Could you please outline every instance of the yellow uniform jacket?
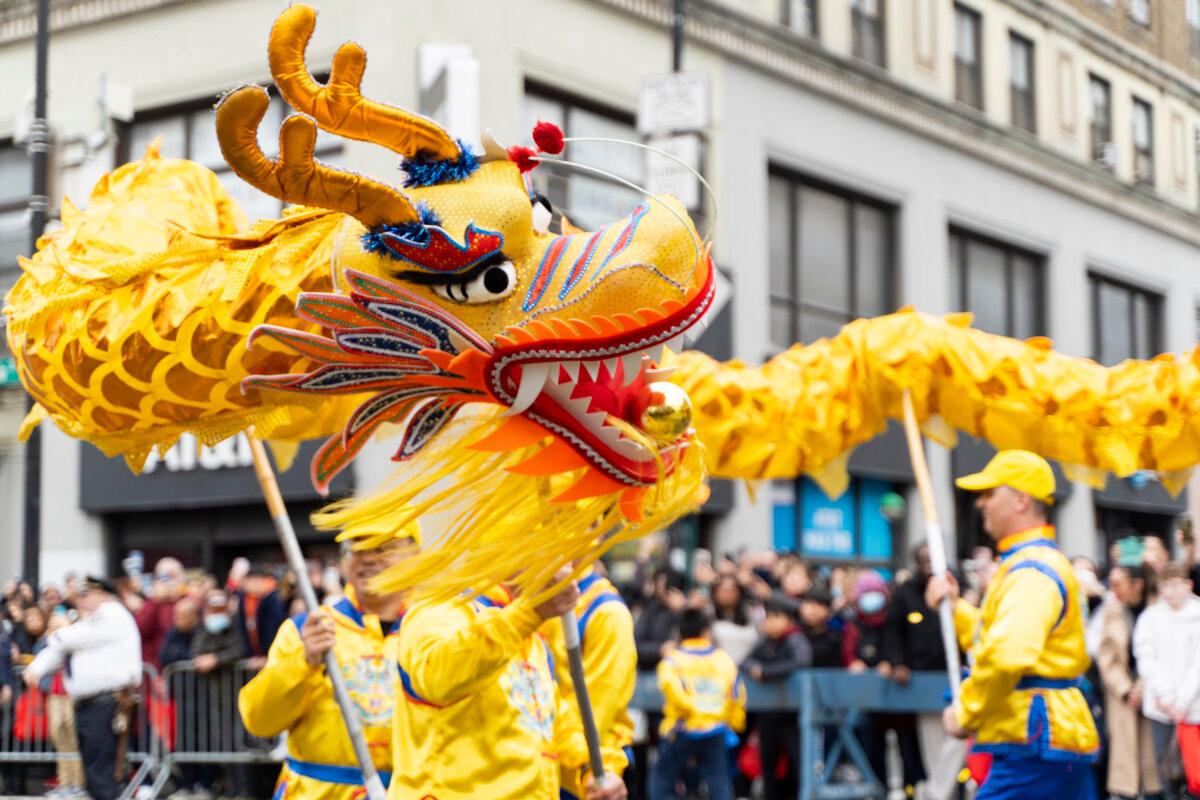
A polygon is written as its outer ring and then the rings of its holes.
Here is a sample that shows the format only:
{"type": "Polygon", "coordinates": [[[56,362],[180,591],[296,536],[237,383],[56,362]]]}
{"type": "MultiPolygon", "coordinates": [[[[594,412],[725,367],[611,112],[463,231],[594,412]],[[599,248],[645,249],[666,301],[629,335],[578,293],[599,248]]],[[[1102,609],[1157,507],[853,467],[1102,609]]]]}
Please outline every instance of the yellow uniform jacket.
{"type": "Polygon", "coordinates": [[[663,720],[660,731],[664,737],[697,737],[723,733],[730,738],[745,727],[745,689],[733,660],[707,638],[684,640],[660,662],[657,671],[658,683],[664,697],[663,720]]]}
{"type": "MultiPolygon", "coordinates": [[[[635,689],[637,659],[632,616],[616,588],[605,578],[593,573],[579,580],[580,598],[576,606],[576,614],[588,691],[600,739],[605,770],[620,777],[629,763],[629,748],[633,739],[633,724],[628,711],[635,689]]],[[[554,619],[544,624],[542,631],[551,647],[559,689],[565,700],[565,723],[582,733],[560,620],[554,619]]],[[[583,790],[578,781],[579,770],[567,769],[562,771],[562,797],[566,800],[583,796],[583,790]]]]}
{"type": "Polygon", "coordinates": [[[414,605],[404,618],[399,642],[398,665],[402,690],[394,720],[394,773],[388,796],[396,800],[478,800],[558,800],[560,767],[579,769],[587,762],[586,747],[581,734],[562,724],[564,713],[547,644],[537,632],[544,622],[525,599],[513,600],[502,588],[476,599],[414,605]]]}
{"type": "MultiPolygon", "coordinates": [[[[291,800],[349,800],[363,796],[361,776],[348,734],[324,668],[308,665],[299,632],[307,613],[284,622],[272,644],[265,667],[239,693],[238,706],[246,728],[252,735],[268,737],[287,731],[288,758],[283,767],[275,797],[291,800]]],[[[355,603],[352,590],[347,586],[347,596],[332,605],[321,607],[334,619],[336,639],[334,651],[363,728],[376,768],[387,781],[391,769],[392,731],[395,678],[396,624],[385,635],[378,617],[363,613],[355,603]]]]}
{"type": "Polygon", "coordinates": [[[962,684],[959,712],[960,725],[976,732],[976,750],[1054,760],[1095,760],[1099,746],[1097,730],[1079,685],[1090,662],[1086,653],[1078,584],[1068,559],[1058,550],[1053,526],[1041,526],[1005,537],[998,546],[1002,561],[978,610],[961,599],[955,607],[955,627],[962,648],[969,651],[970,675],[962,684]]]}

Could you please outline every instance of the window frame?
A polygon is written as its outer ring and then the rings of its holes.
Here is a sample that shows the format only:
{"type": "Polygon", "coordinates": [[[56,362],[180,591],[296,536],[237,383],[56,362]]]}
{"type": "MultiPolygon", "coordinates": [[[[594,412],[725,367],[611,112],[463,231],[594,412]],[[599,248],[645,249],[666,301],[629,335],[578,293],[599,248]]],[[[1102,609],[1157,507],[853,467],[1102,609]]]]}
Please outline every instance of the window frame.
{"type": "Polygon", "coordinates": [[[1131,144],[1133,148],[1133,182],[1138,186],[1155,187],[1155,166],[1154,139],[1155,134],[1154,115],[1154,105],[1149,101],[1143,99],[1136,95],[1131,95],[1131,102],[1131,144]],[[1145,149],[1139,147],[1136,134],[1136,122],[1139,108],[1146,109],[1148,145],[1145,149]],[[1141,177],[1138,173],[1138,164],[1140,156],[1146,158],[1149,163],[1148,177],[1141,177]]]}
{"type": "Polygon", "coordinates": [[[861,8],[859,4],[865,0],[851,0],[851,52],[854,57],[885,70],[888,64],[886,0],[874,0],[878,13],[870,17],[861,8]],[[878,62],[864,55],[864,35],[867,31],[871,32],[878,41],[878,62]]]}
{"type": "Polygon", "coordinates": [[[986,105],[984,94],[983,67],[984,60],[982,30],[983,24],[982,13],[970,6],[956,1],[953,5],[954,19],[954,57],[955,101],[982,112],[986,105]],[[969,65],[961,59],[958,49],[958,28],[960,15],[972,20],[974,24],[974,34],[975,62],[973,66],[969,65]],[[972,102],[965,94],[964,88],[968,86],[974,93],[978,103],[972,102]],[[960,79],[965,71],[971,78],[969,83],[960,79]]]}
{"type": "Polygon", "coordinates": [[[820,23],[819,5],[818,0],[780,0],[780,9],[779,20],[781,25],[790,31],[799,35],[816,40],[819,39],[820,23]],[[793,7],[796,2],[802,3],[806,6],[811,23],[809,32],[803,31],[796,27],[793,17],[793,7]]]}
{"type": "Polygon", "coordinates": [[[1152,5],[1150,0],[1128,0],[1127,8],[1127,12],[1130,22],[1137,26],[1148,30],[1153,28],[1153,18],[1152,5]],[[1139,19],[1134,10],[1138,8],[1144,9],[1145,20],[1139,19]]]}
{"type": "Polygon", "coordinates": [[[1200,61],[1200,0],[1185,0],[1185,13],[1189,36],[1189,50],[1190,58],[1194,61],[1200,61]]]}
{"type": "Polygon", "coordinates": [[[1129,294],[1131,299],[1129,317],[1127,321],[1129,340],[1132,344],[1130,350],[1134,352],[1133,358],[1150,359],[1164,351],[1164,325],[1163,314],[1165,306],[1165,298],[1162,293],[1111,276],[1101,271],[1088,268],[1089,296],[1091,307],[1092,359],[1101,364],[1105,363],[1102,357],[1102,320],[1100,312],[1100,290],[1104,284],[1121,290],[1129,294]],[[1136,296],[1144,297],[1150,302],[1146,312],[1152,321],[1149,346],[1146,357],[1137,354],[1136,314],[1132,300],[1136,296]]]}
{"type": "Polygon", "coordinates": [[[1036,263],[1035,312],[1035,330],[1042,332],[1031,335],[1048,335],[1046,292],[1048,261],[1046,255],[985,234],[981,234],[967,227],[953,224],[948,226],[947,243],[952,251],[954,238],[962,239],[959,262],[950,265],[957,277],[957,297],[953,298],[956,310],[968,311],[969,283],[969,265],[967,244],[973,242],[1000,250],[1004,253],[1005,310],[1005,330],[1001,335],[1015,337],[1015,282],[1014,256],[1021,256],[1032,260],[1036,263]]]}
{"type": "Polygon", "coordinates": [[[858,289],[859,273],[856,211],[859,206],[866,206],[885,213],[887,230],[884,241],[889,267],[883,276],[886,283],[883,292],[886,309],[893,310],[897,307],[900,272],[896,205],[862,193],[773,164],[768,164],[768,186],[772,177],[786,181],[788,185],[788,218],[790,222],[787,232],[788,295],[778,295],[768,278],[768,295],[769,311],[784,304],[788,311],[789,331],[787,344],[776,342],[769,331],[771,347],[785,347],[801,342],[801,323],[806,312],[828,316],[842,315],[847,323],[863,316],[858,289]],[[847,201],[847,211],[848,309],[838,309],[822,304],[804,300],[801,294],[801,272],[798,260],[801,233],[797,224],[801,190],[808,188],[834,195],[847,201]]]}
{"type": "MultiPolygon", "coordinates": [[[[523,82],[521,99],[523,104],[527,97],[534,96],[544,101],[559,105],[564,126],[563,131],[566,136],[571,137],[570,109],[576,109],[608,119],[636,130],[636,115],[630,112],[527,76],[523,82]]],[[[555,207],[573,221],[570,192],[571,178],[582,174],[569,169],[557,170],[552,163],[544,163],[535,173],[547,175],[546,180],[562,180],[566,182],[566,202],[562,208],[555,207]]],[[[629,187],[598,174],[587,173],[586,177],[628,190],[629,187]]],[[[638,183],[644,183],[644,164],[643,173],[638,183]]]]}
{"type": "MultiPolygon", "coordinates": [[[[22,213],[27,216],[22,227],[25,233],[25,240],[17,254],[29,256],[29,246],[32,233],[28,216],[33,189],[32,182],[32,162],[26,153],[28,168],[26,174],[29,180],[25,195],[15,196],[7,200],[0,198],[0,214],[22,213]]],[[[11,139],[0,139],[0,149],[10,149],[20,153],[25,150],[11,139]]],[[[14,261],[11,265],[0,264],[0,275],[10,275],[19,272],[18,262],[14,261]]]]}
{"type": "Polygon", "coordinates": [[[1088,77],[1089,140],[1091,153],[1091,160],[1111,172],[1115,170],[1116,154],[1114,148],[1110,151],[1112,156],[1111,163],[1107,162],[1100,151],[1101,145],[1114,147],[1113,130],[1112,86],[1110,81],[1090,71],[1088,77]],[[1099,127],[1095,114],[1096,109],[1093,100],[1093,86],[1102,86],[1104,90],[1105,104],[1103,126],[1106,137],[1103,142],[1098,142],[1097,131],[1099,127]]]}
{"type": "Polygon", "coordinates": [[[1009,29],[1009,56],[1010,60],[1009,77],[1010,99],[1010,124],[1033,135],[1037,134],[1036,51],[1034,41],[1016,31],[1009,29]],[[1025,47],[1026,68],[1028,76],[1028,88],[1022,91],[1016,87],[1013,74],[1014,66],[1012,62],[1015,46],[1025,47]],[[1021,124],[1018,120],[1018,100],[1028,117],[1028,125],[1021,124]]]}

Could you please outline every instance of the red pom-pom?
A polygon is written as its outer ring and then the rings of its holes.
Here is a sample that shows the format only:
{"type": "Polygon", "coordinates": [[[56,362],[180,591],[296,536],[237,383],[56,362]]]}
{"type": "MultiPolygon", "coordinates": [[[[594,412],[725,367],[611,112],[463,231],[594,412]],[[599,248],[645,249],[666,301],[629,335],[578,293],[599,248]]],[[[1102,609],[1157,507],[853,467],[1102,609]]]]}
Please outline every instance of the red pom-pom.
{"type": "Polygon", "coordinates": [[[515,145],[508,148],[509,159],[517,164],[520,173],[527,173],[537,166],[539,162],[535,160],[537,153],[531,148],[523,146],[515,145]]]}
{"type": "Polygon", "coordinates": [[[540,119],[535,125],[532,132],[533,139],[541,151],[555,155],[561,154],[564,147],[564,135],[562,131],[557,125],[540,119]]]}

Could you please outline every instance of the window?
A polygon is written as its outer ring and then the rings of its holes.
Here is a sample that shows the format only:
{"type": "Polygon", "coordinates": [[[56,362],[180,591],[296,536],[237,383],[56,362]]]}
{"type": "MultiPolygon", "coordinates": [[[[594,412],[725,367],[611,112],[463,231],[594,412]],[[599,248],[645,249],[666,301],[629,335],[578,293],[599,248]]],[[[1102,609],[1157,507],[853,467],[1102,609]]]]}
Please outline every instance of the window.
{"type": "Polygon", "coordinates": [[[17,275],[17,257],[28,253],[30,241],[30,222],[28,214],[29,198],[32,188],[32,164],[27,154],[20,148],[10,143],[0,143],[0,291],[6,291],[17,275]]]}
{"type": "Polygon", "coordinates": [[[1187,0],[1186,11],[1186,15],[1189,31],[1189,49],[1192,60],[1200,60],[1200,0],[1187,0]]]}
{"type": "Polygon", "coordinates": [[[1008,244],[959,229],[950,229],[951,298],[958,309],[974,314],[974,327],[993,333],[1018,338],[1045,334],[1044,293],[1045,260],[1042,256],[1008,244]]]}
{"type": "Polygon", "coordinates": [[[955,16],[955,95],[957,100],[977,109],[983,110],[982,72],[981,19],[978,13],[957,3],[954,8],[955,16]]]}
{"type": "Polygon", "coordinates": [[[1136,183],[1150,186],[1154,186],[1153,123],[1153,109],[1150,103],[1134,97],[1132,119],[1134,155],[1134,179],[1136,183]]]}
{"type": "MultiPolygon", "coordinates": [[[[215,117],[210,100],[140,114],[123,131],[119,142],[118,159],[124,161],[141,158],[147,146],[161,137],[161,151],[164,156],[191,159],[214,171],[225,188],[245,212],[250,222],[279,217],[284,206],[282,202],[250,186],[235,175],[225,162],[215,133],[215,117]]],[[[259,146],[269,158],[277,157],[280,126],[290,110],[279,95],[273,92],[270,105],[258,129],[259,146]]],[[[319,130],[316,142],[315,157],[328,164],[335,165],[343,147],[340,138],[319,130]]]]}
{"type": "Polygon", "coordinates": [[[1091,156],[1095,161],[1111,171],[1116,167],[1116,153],[1112,133],[1111,88],[1108,82],[1090,73],[1089,83],[1091,156]]]}
{"type": "Polygon", "coordinates": [[[818,36],[816,0],[781,0],[780,7],[780,20],[782,25],[805,36],[814,37],[818,36]]]}
{"type": "Polygon", "coordinates": [[[769,177],[770,264],[770,326],[772,343],[782,348],[799,341],[807,342],[836,334],[844,324],[856,318],[875,316],[893,311],[896,267],[893,239],[893,208],[877,201],[774,170],[769,177]]]}
{"type": "Polygon", "coordinates": [[[851,0],[852,22],[852,52],[856,57],[880,67],[885,67],[884,12],[883,7],[885,0],[851,0]]]}
{"type": "Polygon", "coordinates": [[[1108,367],[1130,358],[1147,359],[1159,354],[1162,348],[1162,297],[1158,294],[1091,273],[1093,346],[1096,361],[1108,367]]]}
{"type": "MultiPolygon", "coordinates": [[[[573,223],[586,229],[595,229],[627,214],[641,201],[641,195],[613,180],[597,175],[575,171],[549,163],[544,163],[531,173],[536,190],[545,195],[556,209],[564,212],[573,223]]],[[[570,97],[549,88],[527,86],[523,109],[523,130],[526,137],[539,119],[559,124],[567,137],[593,137],[640,141],[632,117],[570,97]]],[[[627,145],[598,142],[578,142],[566,145],[564,158],[604,170],[636,184],[643,183],[643,163],[641,150],[627,145]]]]}
{"type": "Polygon", "coordinates": [[[1036,133],[1036,109],[1034,85],[1035,76],[1034,47],[1033,42],[1015,33],[1010,33],[1009,53],[1010,57],[1010,75],[1011,121],[1013,125],[1031,133],[1036,133]]]}
{"type": "Polygon", "coordinates": [[[1131,21],[1140,26],[1148,28],[1151,26],[1151,15],[1150,0],[1129,0],[1128,13],[1131,21]]]}

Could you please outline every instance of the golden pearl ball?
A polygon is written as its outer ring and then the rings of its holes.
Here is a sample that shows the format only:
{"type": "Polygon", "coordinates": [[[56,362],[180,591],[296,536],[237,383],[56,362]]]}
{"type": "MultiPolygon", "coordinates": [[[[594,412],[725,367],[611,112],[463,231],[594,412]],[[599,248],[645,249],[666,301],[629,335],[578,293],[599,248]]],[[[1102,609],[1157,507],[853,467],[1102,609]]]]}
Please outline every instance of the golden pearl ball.
{"type": "Polygon", "coordinates": [[[656,440],[662,442],[673,442],[686,432],[691,422],[691,399],[684,389],[670,382],[661,381],[649,384],[647,388],[652,394],[652,404],[642,413],[640,423],[641,429],[656,440]]]}

